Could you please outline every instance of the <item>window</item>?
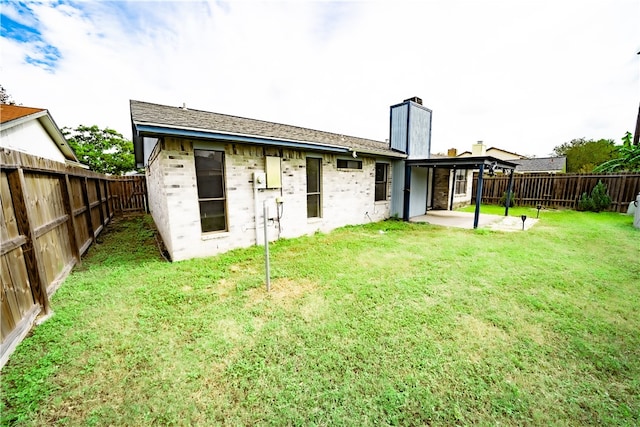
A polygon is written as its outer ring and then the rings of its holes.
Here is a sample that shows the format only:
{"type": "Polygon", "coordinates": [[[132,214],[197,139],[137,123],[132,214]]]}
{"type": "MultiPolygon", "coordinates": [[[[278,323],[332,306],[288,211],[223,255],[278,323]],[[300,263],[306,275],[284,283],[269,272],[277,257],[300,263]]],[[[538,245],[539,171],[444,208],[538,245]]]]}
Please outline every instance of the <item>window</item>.
{"type": "Polygon", "coordinates": [[[306,161],[307,195],[307,218],[317,218],[321,217],[321,159],[317,158],[307,158],[306,161]]]}
{"type": "Polygon", "coordinates": [[[338,159],[337,162],[337,168],[340,169],[362,169],[362,161],[358,160],[342,159],[338,159]]]}
{"type": "Polygon", "coordinates": [[[456,195],[462,195],[466,194],[467,188],[467,170],[455,170],[454,193],[456,195]]]}
{"type": "Polygon", "coordinates": [[[202,232],[223,231],[227,230],[226,211],[226,196],[224,170],[224,152],[220,151],[204,150],[200,150],[194,149],[198,196],[200,210],[201,226],[202,232]]]}
{"type": "Polygon", "coordinates": [[[375,201],[387,201],[388,177],[388,164],[382,163],[376,163],[375,168],[375,201]]]}

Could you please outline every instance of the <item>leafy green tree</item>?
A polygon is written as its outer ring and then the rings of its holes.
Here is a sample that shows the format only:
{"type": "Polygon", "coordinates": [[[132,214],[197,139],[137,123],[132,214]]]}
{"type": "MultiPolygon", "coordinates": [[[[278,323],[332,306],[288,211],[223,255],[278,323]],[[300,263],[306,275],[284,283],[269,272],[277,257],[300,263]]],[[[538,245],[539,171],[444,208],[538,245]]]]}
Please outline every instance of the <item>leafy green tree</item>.
{"type": "Polygon", "coordinates": [[[615,149],[614,158],[599,165],[593,170],[596,172],[619,172],[626,171],[633,172],[640,171],[640,144],[634,145],[633,142],[633,137],[630,132],[626,132],[625,136],[622,138],[623,144],[622,146],[616,146],[615,149]]]}
{"type": "Polygon", "coordinates": [[[127,172],[135,170],[135,164],[133,148],[133,143],[125,138],[121,134],[110,128],[100,129],[95,125],[91,127],[80,125],[74,129],[65,127],[62,130],[70,145],[75,152],[80,162],[88,165],[91,170],[106,174],[117,175],[121,175],[127,172]]]}
{"type": "Polygon", "coordinates": [[[609,139],[591,140],[587,140],[583,138],[578,138],[562,144],[554,148],[554,154],[560,156],[566,156],[567,160],[567,172],[578,173],[585,173],[592,172],[595,167],[615,157],[615,145],[614,141],[609,139]]]}

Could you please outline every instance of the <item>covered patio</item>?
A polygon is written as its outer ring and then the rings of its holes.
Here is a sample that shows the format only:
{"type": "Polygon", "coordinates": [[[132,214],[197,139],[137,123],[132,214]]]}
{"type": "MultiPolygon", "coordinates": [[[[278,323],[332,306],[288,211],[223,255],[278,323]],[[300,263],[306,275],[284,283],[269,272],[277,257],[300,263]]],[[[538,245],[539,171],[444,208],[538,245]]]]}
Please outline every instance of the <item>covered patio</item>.
{"type": "MultiPolygon", "coordinates": [[[[480,214],[478,220],[477,227],[474,227],[474,213],[445,210],[432,210],[426,214],[410,218],[410,222],[422,222],[440,226],[469,229],[476,228],[484,228],[501,231],[519,231],[523,230],[523,226],[521,218],[488,214],[480,214]]],[[[524,226],[525,231],[530,228],[539,220],[531,217],[527,217],[524,226]]]]}
{"type": "MultiPolygon", "coordinates": [[[[486,172],[492,175],[498,171],[510,176],[507,194],[507,205],[505,208],[505,216],[508,216],[509,202],[513,185],[513,173],[517,165],[516,163],[499,159],[491,156],[479,156],[477,157],[455,157],[424,159],[407,160],[405,164],[405,188],[404,199],[403,220],[408,221],[416,218],[410,218],[411,190],[411,169],[416,167],[421,168],[432,168],[430,169],[442,168],[452,170],[478,170],[476,201],[475,211],[473,215],[473,229],[478,228],[481,224],[481,218],[480,209],[482,196],[483,178],[484,173],[486,172]]],[[[446,220],[451,221],[465,221],[467,216],[449,215],[446,220]]],[[[431,211],[420,217],[427,217],[434,216],[434,212],[444,212],[442,211],[431,211]]],[[[450,195],[453,200],[453,190],[450,195]]],[[[494,217],[494,215],[488,215],[487,217],[494,217]]],[[[483,221],[491,221],[487,218],[483,221]]],[[[456,214],[462,214],[457,211],[456,214]]]]}

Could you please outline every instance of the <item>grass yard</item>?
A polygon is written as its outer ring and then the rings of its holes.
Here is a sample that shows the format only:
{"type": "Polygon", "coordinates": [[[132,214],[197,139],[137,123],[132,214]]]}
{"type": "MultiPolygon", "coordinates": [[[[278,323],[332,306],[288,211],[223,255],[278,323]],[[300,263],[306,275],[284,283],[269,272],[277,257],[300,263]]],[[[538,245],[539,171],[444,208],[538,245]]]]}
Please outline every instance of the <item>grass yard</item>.
{"type": "MultiPolygon", "coordinates": [[[[524,233],[453,229],[393,221],[343,228],[330,233],[272,243],[272,293],[264,292],[263,248],[253,247],[206,259],[167,264],[159,255],[148,216],[115,222],[52,299],[55,316],[36,328],[18,348],[2,372],[2,425],[452,425],[456,424],[557,425],[639,425],[640,414],[640,231],[632,228],[632,218],[618,214],[541,211],[540,222],[524,233]]],[[[511,208],[510,214],[535,216],[535,209],[511,208]]],[[[484,207],[484,213],[501,212],[500,208],[484,207]]]]}

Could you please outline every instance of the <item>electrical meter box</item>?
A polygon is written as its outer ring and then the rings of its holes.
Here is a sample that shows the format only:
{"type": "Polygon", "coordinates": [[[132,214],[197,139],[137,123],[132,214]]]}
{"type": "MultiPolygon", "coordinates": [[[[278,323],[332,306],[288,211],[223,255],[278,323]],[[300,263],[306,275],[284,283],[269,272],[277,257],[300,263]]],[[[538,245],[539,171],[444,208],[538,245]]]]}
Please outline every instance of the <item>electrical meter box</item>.
{"type": "Polygon", "coordinates": [[[266,189],[266,174],[262,172],[254,172],[253,178],[254,186],[255,188],[260,189],[266,189]]]}
{"type": "Polygon", "coordinates": [[[281,161],[280,157],[270,156],[266,156],[265,159],[266,183],[266,188],[281,188],[281,161]]]}

